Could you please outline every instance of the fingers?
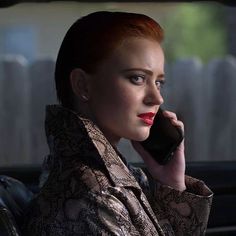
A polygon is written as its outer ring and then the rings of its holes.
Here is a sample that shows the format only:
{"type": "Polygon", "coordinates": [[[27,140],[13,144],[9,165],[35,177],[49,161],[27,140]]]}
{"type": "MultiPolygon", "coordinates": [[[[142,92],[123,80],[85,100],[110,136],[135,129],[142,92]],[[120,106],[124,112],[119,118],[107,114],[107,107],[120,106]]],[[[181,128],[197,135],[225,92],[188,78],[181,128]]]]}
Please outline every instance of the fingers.
{"type": "Polygon", "coordinates": [[[166,117],[168,117],[173,125],[179,127],[184,133],[184,125],[182,121],[178,120],[177,115],[173,112],[165,110],[164,112],[163,110],[163,115],[166,117]]]}
{"type": "Polygon", "coordinates": [[[167,117],[171,119],[177,120],[177,115],[173,112],[165,110],[164,112],[163,110],[163,114],[166,118],[167,117]]]}
{"type": "Polygon", "coordinates": [[[184,131],[184,125],[182,121],[176,120],[172,120],[171,118],[171,123],[175,126],[179,127],[180,129],[184,131]]]}

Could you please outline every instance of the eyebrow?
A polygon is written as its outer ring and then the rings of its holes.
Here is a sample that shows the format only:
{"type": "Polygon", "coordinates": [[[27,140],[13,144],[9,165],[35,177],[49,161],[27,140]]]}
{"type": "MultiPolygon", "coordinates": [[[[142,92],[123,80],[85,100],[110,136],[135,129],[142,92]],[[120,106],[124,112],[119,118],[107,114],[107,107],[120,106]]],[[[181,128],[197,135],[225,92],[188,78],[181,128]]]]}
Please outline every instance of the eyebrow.
{"type": "MultiPolygon", "coordinates": [[[[149,75],[153,75],[153,72],[150,70],[142,68],[132,68],[128,69],[125,69],[120,72],[127,72],[138,71],[142,71],[149,75]]],[[[165,79],[165,74],[163,73],[159,74],[158,77],[160,79],[165,80],[164,77],[165,79]]]]}

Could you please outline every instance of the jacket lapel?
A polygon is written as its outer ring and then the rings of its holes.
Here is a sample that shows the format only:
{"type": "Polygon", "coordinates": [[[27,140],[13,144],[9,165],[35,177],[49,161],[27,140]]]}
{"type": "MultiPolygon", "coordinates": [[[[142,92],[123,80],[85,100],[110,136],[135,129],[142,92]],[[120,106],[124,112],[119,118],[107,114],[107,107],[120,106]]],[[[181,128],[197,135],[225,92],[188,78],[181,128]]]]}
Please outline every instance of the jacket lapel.
{"type": "Polygon", "coordinates": [[[100,166],[104,165],[107,170],[112,181],[115,186],[124,187],[132,187],[141,192],[141,188],[127,167],[123,162],[113,147],[103,134],[101,130],[90,120],[71,110],[58,105],[48,105],[46,108],[46,117],[45,124],[46,134],[51,155],[54,156],[54,163],[59,161],[61,166],[64,163],[71,162],[71,157],[75,156],[79,157],[76,161],[82,161],[95,162],[100,166]]]}
{"type": "Polygon", "coordinates": [[[92,122],[90,120],[80,117],[78,118],[82,120],[82,121],[88,133],[88,134],[94,145],[98,151],[102,159],[115,186],[122,187],[134,187],[141,191],[141,188],[134,177],[130,172],[128,168],[123,162],[117,153],[117,152],[114,148],[105,137],[98,127],[92,122]]]}
{"type": "Polygon", "coordinates": [[[128,187],[134,189],[137,197],[141,203],[145,211],[149,216],[161,235],[163,235],[163,231],[161,229],[146,197],[137,181],[123,161],[117,151],[110,143],[103,134],[101,130],[90,120],[73,111],[58,105],[49,105],[46,109],[46,120],[45,125],[47,138],[51,153],[55,155],[55,157],[61,157],[65,160],[54,160],[54,162],[62,162],[71,157],[76,156],[81,157],[81,161],[89,159],[90,162],[96,162],[105,166],[114,186],[121,187],[128,187]],[[64,135],[60,137],[61,134],[66,134],[66,139],[64,135]]]}

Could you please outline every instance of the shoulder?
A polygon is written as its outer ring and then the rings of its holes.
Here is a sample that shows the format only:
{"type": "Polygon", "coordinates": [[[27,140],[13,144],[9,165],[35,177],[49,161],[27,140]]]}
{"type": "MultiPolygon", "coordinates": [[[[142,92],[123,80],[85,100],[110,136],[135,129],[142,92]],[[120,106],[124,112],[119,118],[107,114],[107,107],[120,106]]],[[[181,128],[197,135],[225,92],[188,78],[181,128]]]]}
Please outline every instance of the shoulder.
{"type": "MultiPolygon", "coordinates": [[[[106,190],[110,186],[110,182],[105,173],[101,170],[96,170],[92,169],[87,166],[80,166],[82,167],[73,170],[73,171],[65,170],[60,173],[56,171],[52,172],[40,192],[32,201],[25,216],[25,222],[23,227],[24,235],[36,235],[34,236],[43,235],[67,235],[67,233],[74,235],[84,235],[79,233],[92,231],[93,224],[96,225],[96,229],[102,229],[101,217],[105,214],[100,210],[105,208],[108,199],[111,206],[112,200],[106,190]]],[[[91,235],[96,235],[96,233],[91,233],[91,235]]]]}
{"type": "Polygon", "coordinates": [[[85,235],[82,233],[86,232],[86,235],[99,235],[102,233],[110,235],[126,235],[121,228],[125,225],[132,227],[131,221],[128,210],[125,207],[115,192],[123,193],[122,189],[114,187],[110,187],[99,192],[97,190],[91,189],[87,192],[81,194],[77,191],[72,194],[69,191],[73,191],[72,188],[63,195],[50,196],[51,199],[46,199],[40,195],[32,202],[26,218],[27,222],[24,226],[24,235],[33,235],[37,236],[45,234],[49,236],[54,235],[85,235]]]}

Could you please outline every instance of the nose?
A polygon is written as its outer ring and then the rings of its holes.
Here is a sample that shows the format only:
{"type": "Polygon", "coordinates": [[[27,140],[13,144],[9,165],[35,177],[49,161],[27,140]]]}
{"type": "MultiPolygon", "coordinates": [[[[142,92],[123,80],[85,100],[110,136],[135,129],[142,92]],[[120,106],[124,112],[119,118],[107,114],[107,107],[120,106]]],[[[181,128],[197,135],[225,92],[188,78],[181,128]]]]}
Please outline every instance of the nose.
{"type": "Polygon", "coordinates": [[[153,84],[151,85],[146,88],[146,92],[145,96],[144,101],[145,104],[150,106],[153,105],[159,105],[159,107],[162,103],[163,105],[164,100],[161,94],[161,92],[159,88],[157,88],[156,84],[153,84]]]}

